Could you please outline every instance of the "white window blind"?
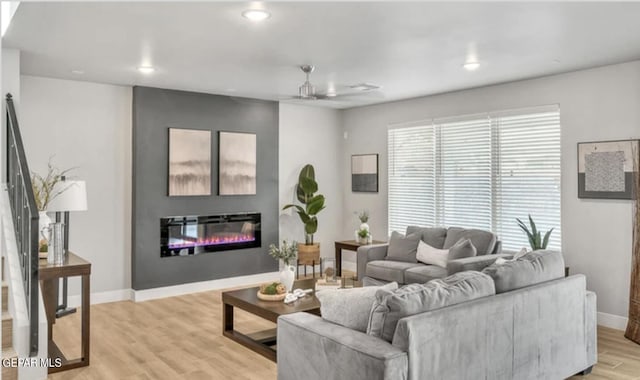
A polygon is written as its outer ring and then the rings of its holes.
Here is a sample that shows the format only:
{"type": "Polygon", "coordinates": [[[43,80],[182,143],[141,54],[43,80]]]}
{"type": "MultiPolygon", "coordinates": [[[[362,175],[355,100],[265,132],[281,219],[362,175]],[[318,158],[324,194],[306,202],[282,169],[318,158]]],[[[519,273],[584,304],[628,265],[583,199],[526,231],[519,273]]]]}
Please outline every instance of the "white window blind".
{"type": "Polygon", "coordinates": [[[491,122],[487,116],[468,120],[443,122],[436,119],[435,123],[439,144],[439,168],[437,177],[438,189],[437,194],[438,224],[446,226],[462,226],[490,230],[491,226],[491,122]]]}
{"type": "Polygon", "coordinates": [[[559,110],[556,106],[531,109],[478,115],[461,118],[434,120],[411,126],[390,127],[388,133],[389,181],[389,231],[404,231],[408,225],[436,226],[457,226],[490,230],[498,234],[505,250],[516,250],[529,245],[526,236],[516,223],[516,217],[525,220],[530,213],[543,232],[554,227],[548,249],[561,249],[560,214],[560,133],[559,110]]]}
{"type": "Polygon", "coordinates": [[[389,227],[391,231],[405,231],[408,225],[432,225],[436,224],[435,213],[435,142],[434,129],[432,125],[388,129],[388,187],[389,227]]]}
{"type": "Polygon", "coordinates": [[[493,119],[494,127],[497,131],[497,150],[499,167],[496,179],[496,195],[494,208],[496,212],[494,230],[503,242],[503,247],[508,250],[518,250],[524,246],[529,247],[527,238],[515,222],[515,218],[519,218],[528,225],[527,214],[531,215],[542,235],[550,228],[555,228],[547,248],[559,250],[561,241],[560,188],[560,122],[558,109],[545,112],[497,115],[493,119]]]}

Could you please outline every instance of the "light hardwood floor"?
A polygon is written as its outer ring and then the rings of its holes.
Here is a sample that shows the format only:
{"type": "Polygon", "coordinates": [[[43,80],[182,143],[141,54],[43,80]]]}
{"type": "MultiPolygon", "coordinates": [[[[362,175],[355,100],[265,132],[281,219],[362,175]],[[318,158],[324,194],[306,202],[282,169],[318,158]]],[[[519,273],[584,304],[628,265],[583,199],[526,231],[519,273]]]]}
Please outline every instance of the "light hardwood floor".
{"type": "MultiPolygon", "coordinates": [[[[91,380],[134,379],[139,380],[176,379],[276,379],[276,364],[226,338],[221,335],[221,291],[212,291],[195,294],[137,303],[127,301],[91,306],[91,366],[51,375],[49,379],[86,379],[91,380]]],[[[640,346],[624,339],[622,331],[599,327],[598,334],[599,361],[591,375],[574,379],[609,379],[640,380],[640,346]]],[[[58,320],[54,329],[55,338],[65,352],[77,352],[80,331],[73,326],[79,326],[79,313],[58,320]]],[[[274,324],[237,310],[236,322],[239,329],[249,332],[272,328],[274,324]]]]}

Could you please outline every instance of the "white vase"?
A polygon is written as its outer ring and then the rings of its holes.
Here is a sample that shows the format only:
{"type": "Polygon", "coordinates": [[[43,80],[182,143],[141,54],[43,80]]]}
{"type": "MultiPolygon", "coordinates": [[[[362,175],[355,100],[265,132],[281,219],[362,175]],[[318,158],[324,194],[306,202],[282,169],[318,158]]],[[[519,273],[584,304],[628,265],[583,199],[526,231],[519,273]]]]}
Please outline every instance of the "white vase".
{"type": "Polygon", "coordinates": [[[280,272],[280,281],[285,287],[287,292],[291,292],[292,290],[293,284],[295,277],[295,267],[291,265],[284,265],[283,269],[280,272]]]}
{"type": "Polygon", "coordinates": [[[48,242],[49,238],[48,235],[44,229],[47,228],[52,221],[45,211],[39,211],[39,224],[38,228],[39,232],[39,239],[45,238],[48,242]]]}

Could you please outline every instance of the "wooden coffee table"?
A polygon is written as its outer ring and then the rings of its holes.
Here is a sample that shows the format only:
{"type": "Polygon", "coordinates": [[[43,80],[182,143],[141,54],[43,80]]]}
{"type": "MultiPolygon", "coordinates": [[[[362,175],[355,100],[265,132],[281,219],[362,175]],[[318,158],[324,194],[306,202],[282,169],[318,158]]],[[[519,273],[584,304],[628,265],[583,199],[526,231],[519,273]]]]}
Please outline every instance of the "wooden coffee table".
{"type": "MultiPolygon", "coordinates": [[[[223,314],[223,336],[233,340],[275,362],[277,361],[276,348],[276,328],[252,334],[244,334],[234,329],[234,307],[261,317],[272,322],[276,323],[279,316],[298,312],[308,312],[313,314],[320,315],[320,304],[314,293],[289,304],[279,301],[268,302],[257,298],[258,287],[222,292],[223,314]]],[[[306,279],[294,282],[294,287],[303,289],[314,288],[315,279],[306,279]]]]}

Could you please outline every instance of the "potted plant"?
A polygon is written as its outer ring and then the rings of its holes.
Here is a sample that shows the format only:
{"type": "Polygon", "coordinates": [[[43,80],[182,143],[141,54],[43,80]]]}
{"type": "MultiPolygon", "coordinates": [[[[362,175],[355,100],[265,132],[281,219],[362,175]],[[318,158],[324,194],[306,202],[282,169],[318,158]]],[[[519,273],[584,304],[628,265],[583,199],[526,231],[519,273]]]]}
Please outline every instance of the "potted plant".
{"type": "Polygon", "coordinates": [[[361,223],[358,230],[355,231],[356,241],[360,244],[367,244],[371,242],[372,238],[370,232],[370,228],[368,224],[369,214],[367,210],[363,210],[363,211],[359,213],[355,212],[358,216],[358,218],[361,223]]]}
{"type": "Polygon", "coordinates": [[[546,249],[549,241],[550,236],[554,228],[550,229],[545,234],[542,238],[541,232],[537,230],[536,226],[530,214],[528,217],[531,229],[530,231],[527,225],[518,218],[516,220],[520,228],[526,233],[532,250],[546,249]]]}
{"type": "Polygon", "coordinates": [[[297,255],[297,244],[295,241],[291,243],[287,242],[287,240],[283,240],[281,245],[277,248],[273,243],[269,247],[269,254],[277,260],[282,260],[284,266],[280,273],[280,282],[285,286],[287,293],[292,290],[295,274],[295,268],[292,264],[297,255]]]}
{"type": "Polygon", "coordinates": [[[317,214],[325,208],[325,197],[321,194],[316,194],[318,190],[318,185],[315,179],[315,172],[314,168],[311,164],[307,164],[301,170],[298,178],[298,182],[296,186],[296,196],[301,205],[293,204],[284,205],[283,210],[294,208],[304,226],[305,234],[305,244],[298,244],[299,264],[319,264],[320,250],[319,243],[314,243],[313,237],[318,228],[318,223],[317,214]]]}

